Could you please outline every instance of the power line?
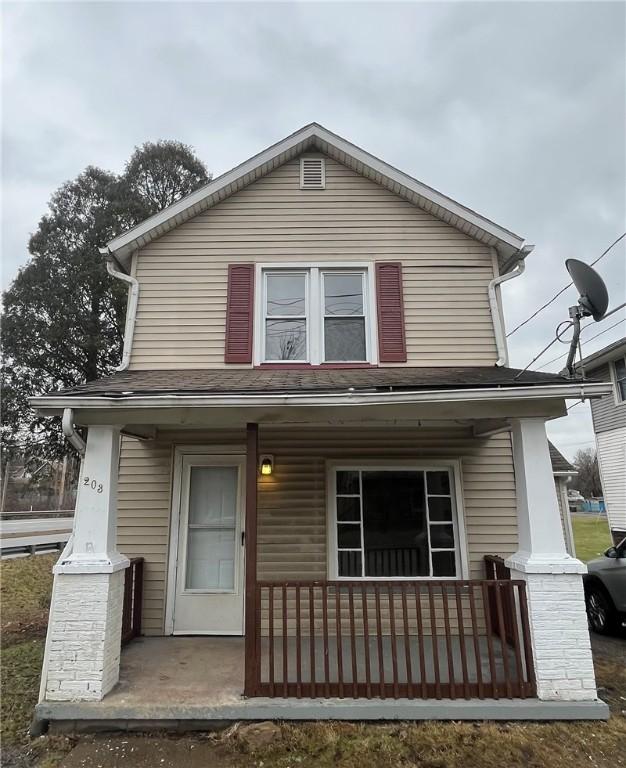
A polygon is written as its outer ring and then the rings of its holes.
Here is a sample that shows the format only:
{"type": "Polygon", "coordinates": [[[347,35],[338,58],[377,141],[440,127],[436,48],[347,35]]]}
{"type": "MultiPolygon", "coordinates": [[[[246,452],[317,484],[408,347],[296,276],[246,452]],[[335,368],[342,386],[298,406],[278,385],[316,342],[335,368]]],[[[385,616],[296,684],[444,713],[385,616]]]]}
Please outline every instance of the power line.
{"type": "MultiPolygon", "coordinates": [[[[605,333],[622,324],[624,321],[623,319],[604,329],[590,338],[584,341],[589,342],[597,338],[605,333]]],[[[545,368],[546,367],[560,359],[566,356],[569,352],[565,352],[544,364],[545,368]]],[[[587,328],[593,327],[593,325],[589,325],[584,327],[583,331],[587,328]]]]}
{"type": "MultiPolygon", "coordinates": [[[[550,305],[571,286],[574,284],[570,282],[553,296],[550,300],[543,305],[506,335],[508,338],[533,319],[541,312],[550,305]]],[[[589,266],[593,266],[597,263],[616,245],[623,239],[626,237],[626,232],[624,232],[589,266]]]]}

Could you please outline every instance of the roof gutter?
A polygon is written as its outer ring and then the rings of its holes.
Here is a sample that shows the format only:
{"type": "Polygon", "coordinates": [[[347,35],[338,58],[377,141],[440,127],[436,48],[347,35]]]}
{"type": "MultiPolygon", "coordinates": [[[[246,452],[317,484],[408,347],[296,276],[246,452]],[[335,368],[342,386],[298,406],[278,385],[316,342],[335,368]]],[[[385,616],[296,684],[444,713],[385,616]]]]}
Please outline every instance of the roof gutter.
{"type": "Polygon", "coordinates": [[[505,264],[502,271],[504,273],[490,281],[488,288],[489,303],[494,327],[498,357],[495,366],[500,367],[505,366],[509,363],[504,323],[498,296],[498,289],[501,284],[523,274],[525,270],[525,258],[534,250],[534,245],[525,245],[510,258],[505,264]],[[510,267],[514,267],[509,272],[510,267]]]}
{"type": "Polygon", "coordinates": [[[100,253],[106,258],[106,264],[107,272],[113,277],[121,280],[130,286],[130,292],[127,307],[122,356],[121,363],[115,370],[119,372],[127,369],[129,365],[131,356],[139,293],[139,285],[137,279],[123,271],[121,266],[111,252],[108,246],[99,249],[100,253]]]}
{"type": "Polygon", "coordinates": [[[366,392],[296,393],[230,394],[220,393],[199,395],[189,394],[134,395],[130,393],[118,397],[104,395],[42,396],[31,398],[29,402],[32,407],[40,411],[68,408],[127,409],[186,407],[221,407],[306,406],[337,406],[401,404],[444,402],[534,400],[548,398],[553,398],[600,397],[611,392],[611,382],[581,382],[550,385],[540,385],[433,391],[366,392]]]}

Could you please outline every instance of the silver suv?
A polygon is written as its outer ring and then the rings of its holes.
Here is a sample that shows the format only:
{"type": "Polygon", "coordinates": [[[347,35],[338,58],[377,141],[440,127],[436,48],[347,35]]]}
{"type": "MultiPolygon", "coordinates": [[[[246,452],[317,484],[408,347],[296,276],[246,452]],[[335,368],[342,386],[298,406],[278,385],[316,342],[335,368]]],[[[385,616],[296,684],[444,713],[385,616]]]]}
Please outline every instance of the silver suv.
{"type": "Polygon", "coordinates": [[[594,631],[601,634],[608,634],[617,630],[626,619],[626,537],[619,544],[606,550],[603,557],[587,562],[588,572],[584,577],[584,582],[586,606],[590,628],[594,631]]]}

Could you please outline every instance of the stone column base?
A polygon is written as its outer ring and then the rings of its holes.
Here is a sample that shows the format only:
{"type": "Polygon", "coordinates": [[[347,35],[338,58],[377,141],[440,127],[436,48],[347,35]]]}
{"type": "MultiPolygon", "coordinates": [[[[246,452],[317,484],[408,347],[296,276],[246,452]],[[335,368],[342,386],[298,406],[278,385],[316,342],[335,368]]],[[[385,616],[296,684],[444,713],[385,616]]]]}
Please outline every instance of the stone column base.
{"type": "Polygon", "coordinates": [[[526,583],[530,629],[536,676],[538,698],[547,701],[597,701],[597,693],[584,598],[581,573],[529,572],[515,569],[512,562],[511,579],[523,579],[526,583]]]}
{"type": "Polygon", "coordinates": [[[119,669],[123,597],[125,570],[119,570],[108,573],[55,573],[49,623],[46,656],[43,673],[45,680],[44,699],[58,701],[74,701],[101,700],[119,680],[119,669]]]}

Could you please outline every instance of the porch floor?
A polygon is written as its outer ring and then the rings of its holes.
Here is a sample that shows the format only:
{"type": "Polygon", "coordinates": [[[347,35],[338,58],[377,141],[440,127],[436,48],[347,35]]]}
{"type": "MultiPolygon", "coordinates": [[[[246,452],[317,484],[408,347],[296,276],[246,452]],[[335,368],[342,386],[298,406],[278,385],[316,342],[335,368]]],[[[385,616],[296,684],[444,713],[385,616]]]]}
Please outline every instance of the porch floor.
{"type": "Polygon", "coordinates": [[[230,637],[157,637],[136,639],[122,650],[119,684],[101,702],[66,702],[44,701],[36,707],[36,720],[59,721],[68,729],[135,729],[166,728],[183,730],[209,729],[227,721],[280,719],[293,720],[337,719],[342,720],[418,720],[424,719],[495,720],[606,719],[609,708],[602,702],[548,702],[535,699],[456,699],[329,699],[259,698],[245,699],[242,695],[244,676],[244,639],[230,637]]]}

